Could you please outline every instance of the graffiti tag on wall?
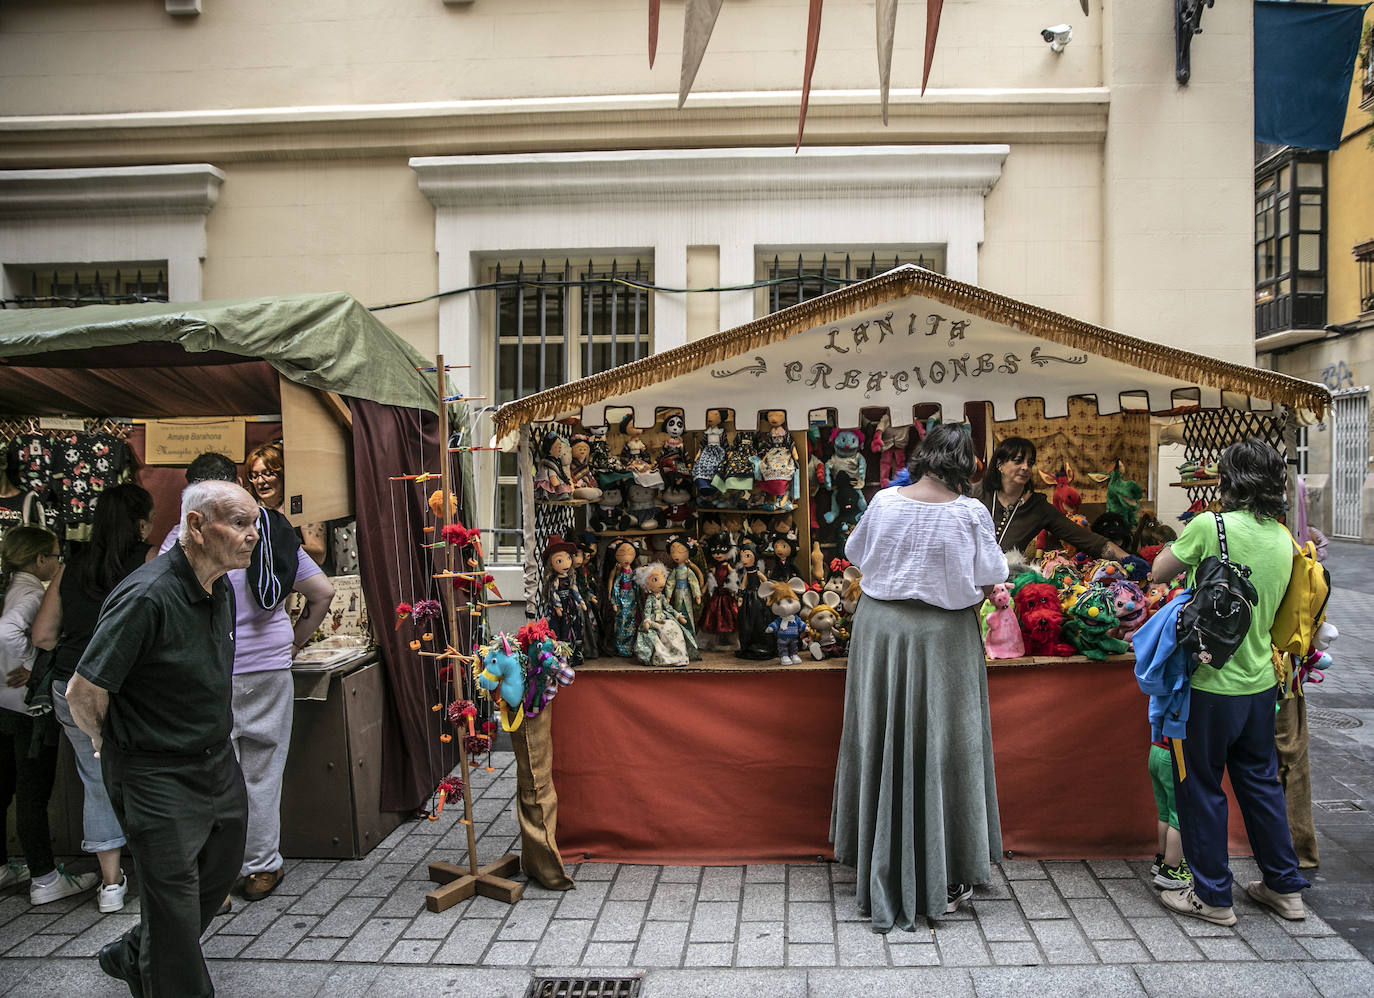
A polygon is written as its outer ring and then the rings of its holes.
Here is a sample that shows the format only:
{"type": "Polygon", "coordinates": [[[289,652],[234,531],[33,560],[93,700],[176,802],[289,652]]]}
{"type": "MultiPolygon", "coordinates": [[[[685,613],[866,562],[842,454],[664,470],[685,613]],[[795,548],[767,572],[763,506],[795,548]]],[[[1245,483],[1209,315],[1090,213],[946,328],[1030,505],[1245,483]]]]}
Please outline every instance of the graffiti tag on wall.
{"type": "Polygon", "coordinates": [[[1354,378],[1353,371],[1343,359],[1337,363],[1329,365],[1323,370],[1321,377],[1322,383],[1330,389],[1335,390],[1348,387],[1354,387],[1354,378]]]}

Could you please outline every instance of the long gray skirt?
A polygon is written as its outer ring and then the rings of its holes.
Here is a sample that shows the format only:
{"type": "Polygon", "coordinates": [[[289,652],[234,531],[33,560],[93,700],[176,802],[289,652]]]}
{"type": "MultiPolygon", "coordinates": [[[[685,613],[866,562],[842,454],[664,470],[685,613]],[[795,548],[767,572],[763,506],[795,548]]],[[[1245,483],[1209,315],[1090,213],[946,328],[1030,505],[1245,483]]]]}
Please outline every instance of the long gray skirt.
{"type": "Polygon", "coordinates": [[[925,916],[945,913],[948,884],[989,882],[991,858],[1001,853],[985,663],[976,610],[947,611],[916,601],[883,602],[863,595],[855,613],[849,652],[843,724],[834,791],[830,835],[838,861],[857,868],[856,898],[860,912],[870,917],[875,931],[914,930],[925,916]]]}

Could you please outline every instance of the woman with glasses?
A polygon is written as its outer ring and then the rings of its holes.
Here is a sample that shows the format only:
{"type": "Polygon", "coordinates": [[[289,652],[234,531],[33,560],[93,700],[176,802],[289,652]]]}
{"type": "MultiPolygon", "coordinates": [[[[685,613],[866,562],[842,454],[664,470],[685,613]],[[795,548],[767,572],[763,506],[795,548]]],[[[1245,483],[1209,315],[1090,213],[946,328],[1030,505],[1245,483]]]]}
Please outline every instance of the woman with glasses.
{"type": "MultiPolygon", "coordinates": [[[[270,442],[260,445],[249,452],[245,461],[248,490],[262,507],[285,514],[284,456],[281,444],[270,442]]],[[[323,564],[326,553],[325,530],[322,524],[307,523],[295,530],[305,552],[318,564],[323,564]]]]}

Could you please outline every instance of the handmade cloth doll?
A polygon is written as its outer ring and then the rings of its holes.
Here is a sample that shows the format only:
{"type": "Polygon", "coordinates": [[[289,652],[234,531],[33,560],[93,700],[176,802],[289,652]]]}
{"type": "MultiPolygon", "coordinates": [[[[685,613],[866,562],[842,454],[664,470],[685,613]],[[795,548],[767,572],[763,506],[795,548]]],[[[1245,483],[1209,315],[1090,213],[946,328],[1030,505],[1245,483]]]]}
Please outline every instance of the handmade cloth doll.
{"type": "Polygon", "coordinates": [[[660,509],[658,505],[659,488],[641,485],[638,480],[631,480],[628,486],[627,493],[628,516],[632,525],[643,530],[653,530],[659,526],[660,509]]]}
{"type": "Polygon", "coordinates": [[[601,498],[602,492],[590,464],[591,446],[591,439],[585,432],[572,435],[570,448],[571,460],[568,468],[573,498],[595,503],[601,498]]]}
{"type": "Polygon", "coordinates": [[[570,497],[572,492],[571,477],[568,465],[569,454],[568,443],[561,435],[549,431],[540,443],[540,457],[535,470],[534,488],[546,499],[564,500],[570,497]]]}
{"type": "Polygon", "coordinates": [[[617,653],[623,656],[634,655],[636,624],[635,614],[636,606],[634,567],[639,550],[633,542],[622,539],[612,542],[609,549],[611,565],[606,586],[607,602],[610,612],[611,638],[617,653]]]}
{"type": "Polygon", "coordinates": [[[722,423],[721,413],[719,409],[709,409],[706,414],[706,427],[702,432],[696,459],[692,466],[692,476],[696,483],[699,501],[714,501],[716,490],[713,480],[724,462],[726,454],[723,442],[725,432],[722,423]]]}
{"type": "Polygon", "coordinates": [[[993,608],[987,619],[988,630],[985,639],[985,652],[988,659],[1001,659],[1018,658],[1025,655],[1025,646],[1020,627],[1013,608],[1009,583],[1001,583],[994,586],[989,600],[993,608]]]}
{"type": "Polygon", "coordinates": [[[805,632],[805,623],[799,613],[806,586],[798,576],[784,581],[766,580],[760,584],[759,592],[774,615],[774,619],[768,624],[766,629],[776,637],[779,663],[783,665],[800,664],[799,648],[801,640],[805,632]]]}
{"type": "Polygon", "coordinates": [[[520,626],[516,638],[522,651],[525,674],[525,690],[523,707],[526,718],[537,718],[551,702],[560,688],[571,685],[575,678],[575,670],[570,661],[571,651],[569,645],[557,639],[547,620],[542,618],[520,626]]]}
{"type": "Polygon", "coordinates": [[[657,465],[666,487],[677,485],[686,487],[691,469],[686,454],[686,447],[682,436],[685,430],[685,421],[681,413],[672,413],[664,417],[662,424],[663,440],[660,446],[657,465]]]}
{"type": "Polygon", "coordinates": [[[702,603],[702,580],[695,565],[690,562],[694,543],[684,535],[671,535],[666,542],[666,551],[668,558],[668,599],[673,608],[686,618],[685,626],[694,632],[696,618],[702,603]]]}
{"type": "Polygon", "coordinates": [[[768,560],[766,572],[767,578],[776,581],[786,581],[795,575],[797,570],[794,563],[795,545],[792,537],[785,533],[773,533],[770,540],[771,556],[768,560]]]}
{"type": "Polygon", "coordinates": [[[835,475],[833,482],[831,509],[824,514],[825,522],[834,526],[839,540],[843,542],[855,528],[867,505],[862,493],[846,472],[840,472],[835,475]]]}
{"type": "Polygon", "coordinates": [[[1065,620],[1063,631],[1067,639],[1080,653],[1093,660],[1105,660],[1109,655],[1120,654],[1130,651],[1130,646],[1125,642],[1111,636],[1110,632],[1117,627],[1118,622],[1112,611],[1112,600],[1107,590],[1100,586],[1092,586],[1086,594],[1079,598],[1065,620]]]}
{"type": "Polygon", "coordinates": [[[1146,595],[1136,583],[1122,579],[1109,585],[1108,590],[1111,600],[1113,613],[1118,620],[1118,630],[1112,635],[1129,643],[1133,634],[1146,620],[1149,614],[1146,604],[1146,595]]]}
{"type": "Polygon", "coordinates": [[[671,480],[666,484],[662,494],[662,499],[665,505],[662,510],[666,527],[679,530],[684,528],[692,513],[691,496],[688,482],[684,477],[679,480],[671,480]]]}
{"type": "Polygon", "coordinates": [[[867,471],[866,461],[862,453],[864,442],[864,435],[861,430],[836,428],[830,432],[830,441],[833,450],[830,457],[825,463],[825,484],[827,488],[835,488],[835,476],[845,473],[856,488],[862,488],[867,471]]]}
{"type": "Polygon", "coordinates": [[[591,523],[594,530],[602,532],[626,529],[631,523],[624,506],[624,497],[621,484],[607,484],[591,514],[591,523]]]}
{"type": "Polygon", "coordinates": [[[840,628],[840,597],[832,592],[822,592],[809,588],[803,595],[803,616],[807,626],[804,638],[809,652],[814,660],[818,661],[842,654],[842,642],[845,636],[840,628]]]}
{"type": "Polygon", "coordinates": [[[719,494],[718,505],[739,508],[745,505],[755,483],[753,435],[746,431],[739,431],[726,449],[724,460],[712,481],[713,486],[719,494]]]}
{"type": "Polygon", "coordinates": [[[1037,575],[1032,576],[1038,581],[1024,582],[1024,574],[1013,581],[1014,600],[1023,638],[1025,653],[1032,656],[1070,656],[1075,654],[1074,646],[1065,641],[1063,634],[1064,613],[1054,586],[1037,575]]]}
{"type": "Polygon", "coordinates": [[[799,459],[795,444],[785,424],[785,411],[773,410],[767,413],[768,428],[758,441],[757,448],[759,457],[758,472],[760,490],[764,497],[762,508],[772,510],[792,510],[793,499],[799,495],[798,466],[799,459]]]}
{"type": "Polygon", "coordinates": [[[878,422],[873,441],[873,449],[879,453],[879,482],[881,487],[887,487],[894,475],[906,465],[907,449],[912,428],[910,424],[893,425],[890,414],[885,413],[878,422]]]}
{"type": "Polygon", "coordinates": [[[631,473],[634,483],[648,489],[661,489],[664,483],[661,474],[650,457],[647,444],[642,438],[644,431],[634,426],[632,415],[626,415],[619,424],[619,430],[626,439],[620,454],[620,460],[623,467],[631,473]]]}
{"type": "Polygon", "coordinates": [[[667,570],[661,562],[653,562],[636,570],[634,574],[642,592],[643,602],[634,643],[634,654],[644,665],[661,666],[686,666],[689,660],[699,657],[693,632],[685,615],[674,609],[666,596],[667,570]]]}
{"type": "Polygon", "coordinates": [[[766,628],[771,616],[760,597],[760,585],[765,579],[757,564],[757,550],[753,542],[745,540],[739,547],[736,570],[738,581],[739,606],[737,616],[737,629],[739,649],[735,654],[739,658],[761,660],[773,657],[775,651],[766,628]]]}
{"type": "Polygon", "coordinates": [[[737,637],[739,606],[736,594],[739,586],[732,560],[734,549],[725,533],[716,533],[701,544],[711,565],[707,581],[707,593],[699,639],[699,647],[703,649],[716,648],[731,650],[739,646],[737,637]]]}
{"type": "Polygon", "coordinates": [[[575,582],[572,571],[574,557],[577,553],[577,546],[558,535],[551,535],[547,542],[542,559],[546,575],[545,593],[551,627],[556,637],[570,646],[570,663],[574,669],[581,666],[583,625],[588,608],[575,582]]]}
{"type": "MultiPolygon", "coordinates": [[[[1052,476],[1041,470],[1036,471],[1046,485],[1054,486],[1051,503],[1058,511],[1066,516],[1072,516],[1077,513],[1081,505],[1081,497],[1072,484],[1075,478],[1075,473],[1071,465],[1065,461],[1052,476]]],[[[1035,550],[1049,550],[1050,535],[1045,531],[1041,531],[1037,536],[1035,542],[1035,550]]]]}
{"type": "Polygon", "coordinates": [[[632,477],[631,473],[623,467],[619,459],[610,454],[607,438],[608,427],[603,425],[589,429],[590,445],[589,463],[591,471],[595,474],[598,486],[603,489],[621,485],[632,477]]]}
{"type": "Polygon", "coordinates": [[[597,580],[595,568],[597,552],[597,543],[595,534],[584,530],[576,539],[577,550],[573,558],[573,571],[574,581],[587,609],[584,616],[583,633],[583,659],[598,658],[606,649],[602,615],[604,603],[601,597],[601,588],[597,580]]]}

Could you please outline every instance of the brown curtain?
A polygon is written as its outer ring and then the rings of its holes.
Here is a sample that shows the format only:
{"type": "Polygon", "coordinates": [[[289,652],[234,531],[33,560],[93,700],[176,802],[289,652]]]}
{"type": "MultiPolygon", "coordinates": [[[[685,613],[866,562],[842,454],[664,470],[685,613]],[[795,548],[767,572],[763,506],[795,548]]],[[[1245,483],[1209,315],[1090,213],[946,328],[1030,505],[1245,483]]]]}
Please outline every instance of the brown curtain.
{"type": "MultiPolygon", "coordinates": [[[[423,805],[441,778],[457,764],[456,743],[440,743],[444,711],[434,712],[432,706],[452,699],[435,659],[420,656],[409,647],[418,630],[411,620],[394,627],[396,604],[440,597],[429,549],[420,546],[436,537],[422,531],[432,521],[426,497],[439,486],[437,479],[422,484],[391,482],[391,477],[439,471],[440,447],[436,414],[425,411],[399,408],[349,397],[353,421],[354,470],[358,545],[362,584],[379,643],[389,696],[383,709],[381,809],[410,812],[423,805]]],[[[449,639],[459,651],[472,641],[470,632],[449,639]]],[[[436,645],[442,647],[445,629],[435,622],[436,645]]],[[[454,461],[454,493],[462,495],[454,461]]]]}

